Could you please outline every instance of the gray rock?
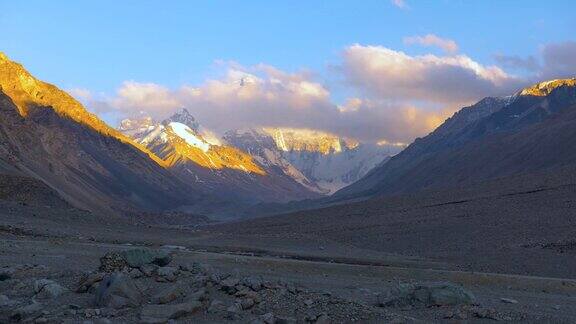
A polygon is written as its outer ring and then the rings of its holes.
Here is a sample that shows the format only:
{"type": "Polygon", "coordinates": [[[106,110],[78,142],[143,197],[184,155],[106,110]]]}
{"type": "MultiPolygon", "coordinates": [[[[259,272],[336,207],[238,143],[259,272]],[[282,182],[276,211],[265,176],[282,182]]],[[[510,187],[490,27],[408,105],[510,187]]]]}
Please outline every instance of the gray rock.
{"type": "Polygon", "coordinates": [[[265,314],[260,316],[260,319],[266,324],[274,324],[276,319],[273,313],[267,313],[265,314]]]}
{"type": "Polygon", "coordinates": [[[218,300],[213,300],[210,304],[208,308],[208,312],[211,313],[216,313],[225,312],[227,307],[226,306],[222,301],[218,300]]]}
{"type": "Polygon", "coordinates": [[[54,281],[46,279],[42,279],[34,281],[34,290],[36,294],[35,296],[42,299],[55,298],[66,292],[66,289],[54,281]]]}
{"type": "Polygon", "coordinates": [[[140,278],[144,276],[143,272],[140,270],[135,268],[131,270],[128,273],[129,276],[134,279],[140,278]]]}
{"type": "Polygon", "coordinates": [[[20,307],[13,311],[10,317],[12,320],[16,321],[20,321],[33,317],[38,317],[41,313],[43,306],[42,304],[36,302],[32,302],[32,303],[25,306],[20,307]]]}
{"type": "Polygon", "coordinates": [[[6,296],[4,295],[0,295],[0,307],[4,307],[11,306],[17,303],[16,301],[12,300],[6,296]]]}
{"type": "Polygon", "coordinates": [[[501,298],[500,301],[504,303],[513,304],[517,304],[518,302],[517,300],[509,298],[501,298]]]}
{"type": "Polygon", "coordinates": [[[412,284],[401,283],[386,293],[378,296],[379,306],[434,306],[457,305],[467,305],[474,304],[475,298],[473,294],[460,286],[449,283],[412,284]]]}
{"type": "Polygon", "coordinates": [[[138,307],[142,302],[142,294],[130,277],[119,273],[115,273],[104,278],[97,289],[95,297],[95,305],[100,306],[111,307],[116,309],[126,307],[138,307]]]}
{"type": "Polygon", "coordinates": [[[315,323],[318,324],[330,324],[331,322],[329,315],[323,314],[317,318],[315,323]]]}
{"type": "Polygon", "coordinates": [[[261,297],[259,293],[254,291],[248,290],[250,291],[240,291],[236,293],[236,296],[239,297],[243,297],[252,299],[256,303],[260,303],[261,301],[261,297]]]}
{"type": "Polygon", "coordinates": [[[199,289],[188,296],[187,300],[192,301],[205,301],[209,300],[208,296],[208,292],[203,288],[201,288],[199,289]]]}
{"type": "Polygon", "coordinates": [[[236,285],[240,284],[239,283],[239,280],[234,278],[229,278],[224,280],[223,280],[220,282],[221,290],[228,293],[229,294],[233,294],[237,292],[236,285]]]}
{"type": "Polygon", "coordinates": [[[202,304],[198,302],[186,302],[188,303],[183,303],[171,305],[145,305],[142,309],[140,317],[143,323],[163,323],[169,321],[167,320],[176,319],[193,314],[201,310],[202,304]]]}
{"type": "Polygon", "coordinates": [[[92,273],[86,273],[80,280],[76,292],[80,293],[84,293],[89,291],[96,283],[102,281],[102,280],[106,275],[105,273],[99,272],[94,272],[92,273]]]}
{"type": "Polygon", "coordinates": [[[262,288],[262,280],[258,278],[254,277],[247,277],[242,280],[242,283],[243,285],[248,287],[255,291],[260,291],[262,288]]]}
{"type": "Polygon", "coordinates": [[[168,281],[175,281],[177,277],[179,271],[177,268],[173,267],[161,267],[157,269],[157,275],[167,280],[168,281]]]}
{"type": "Polygon", "coordinates": [[[240,302],[242,309],[246,310],[251,308],[255,305],[255,301],[251,298],[242,298],[242,300],[240,302]]]}
{"type": "Polygon", "coordinates": [[[96,319],[92,322],[95,324],[109,324],[113,323],[108,319],[104,318],[98,318],[100,319],[96,319]]]}
{"type": "Polygon", "coordinates": [[[110,252],[108,253],[100,259],[100,271],[107,272],[112,272],[121,271],[127,267],[138,268],[148,264],[154,264],[160,266],[165,266],[169,264],[172,259],[169,252],[165,250],[134,249],[133,249],[120,252],[110,252]]]}
{"type": "Polygon", "coordinates": [[[298,321],[294,318],[290,317],[276,317],[275,322],[275,324],[296,324],[297,322],[298,321]]]}
{"type": "Polygon", "coordinates": [[[179,250],[183,251],[187,250],[187,248],[183,246],[173,245],[164,245],[160,247],[161,249],[172,250],[179,250]]]}
{"type": "Polygon", "coordinates": [[[177,284],[173,284],[175,285],[170,286],[159,292],[159,293],[152,297],[151,302],[158,304],[166,304],[185,296],[186,294],[185,288],[181,285],[177,284]]]}
{"type": "Polygon", "coordinates": [[[129,266],[128,265],[122,254],[118,252],[110,252],[100,258],[100,265],[99,270],[107,273],[121,271],[129,266]]]}
{"type": "Polygon", "coordinates": [[[142,266],[146,264],[154,264],[163,267],[167,265],[171,262],[172,258],[169,252],[164,250],[160,250],[136,249],[124,251],[121,254],[124,259],[130,267],[137,268],[142,266]]]}
{"type": "Polygon", "coordinates": [[[8,280],[12,278],[11,274],[7,271],[4,271],[0,272],[0,281],[4,281],[8,280]]]}
{"type": "Polygon", "coordinates": [[[237,313],[241,311],[242,309],[242,305],[239,303],[237,302],[229,306],[226,310],[229,313],[237,313]]]}
{"type": "Polygon", "coordinates": [[[148,264],[141,266],[139,269],[145,276],[150,277],[154,276],[156,274],[159,267],[156,265],[151,264],[148,264]]]}

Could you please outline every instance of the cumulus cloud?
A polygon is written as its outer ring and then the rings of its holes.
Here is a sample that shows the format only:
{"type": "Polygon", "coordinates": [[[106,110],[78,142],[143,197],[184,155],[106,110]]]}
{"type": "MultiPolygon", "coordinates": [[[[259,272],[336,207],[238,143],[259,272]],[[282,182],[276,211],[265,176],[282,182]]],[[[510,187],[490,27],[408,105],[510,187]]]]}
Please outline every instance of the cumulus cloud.
{"type": "Polygon", "coordinates": [[[428,47],[430,46],[434,46],[438,47],[448,53],[453,53],[457,52],[459,48],[456,42],[450,39],[445,39],[433,34],[428,34],[424,36],[413,36],[404,38],[404,43],[408,45],[416,44],[428,47]]]}
{"type": "Polygon", "coordinates": [[[508,68],[516,70],[523,70],[532,72],[539,70],[540,66],[536,58],[532,56],[522,57],[514,55],[510,55],[496,54],[494,58],[498,64],[505,68],[508,68]]]}
{"type": "Polygon", "coordinates": [[[430,131],[445,119],[447,115],[432,110],[420,109],[414,106],[400,103],[391,103],[384,100],[372,100],[357,98],[348,99],[340,106],[333,102],[328,89],[306,72],[289,73],[268,65],[260,65],[252,67],[244,67],[229,63],[222,77],[209,80],[198,86],[185,85],[173,90],[154,83],[124,82],[113,97],[92,102],[92,109],[102,112],[112,110],[120,112],[126,116],[140,115],[144,112],[160,120],[182,107],[188,108],[206,128],[221,134],[228,130],[249,127],[285,127],[317,129],[364,141],[375,142],[385,139],[394,142],[407,142],[414,138],[430,131]]]}
{"type": "Polygon", "coordinates": [[[384,99],[413,100],[429,101],[439,103],[464,103],[473,101],[488,95],[507,94],[511,91],[518,89],[522,81],[508,74],[497,66],[485,66],[464,55],[437,56],[433,55],[411,56],[399,51],[380,46],[365,46],[356,44],[348,47],[344,50],[342,68],[346,78],[353,85],[363,90],[373,97],[384,99]]]}
{"type": "Polygon", "coordinates": [[[177,88],[168,88],[159,84],[133,81],[124,81],[113,96],[95,96],[85,89],[70,89],[71,93],[86,102],[94,112],[115,112],[127,117],[143,113],[162,120],[181,107],[189,109],[204,127],[221,135],[228,130],[249,127],[283,127],[316,129],[371,142],[410,142],[416,137],[426,135],[460,107],[473,103],[486,96],[508,95],[533,82],[551,78],[575,76],[576,72],[576,42],[544,45],[535,60],[512,56],[495,58],[504,68],[516,67],[532,71],[522,78],[515,77],[499,67],[482,64],[463,54],[427,55],[415,56],[381,46],[352,45],[343,50],[341,62],[337,66],[337,74],[344,82],[335,86],[346,86],[347,97],[337,101],[342,95],[325,84],[326,80],[308,71],[286,72],[270,65],[243,66],[233,62],[221,63],[221,74],[196,85],[184,85],[177,88]]]}
{"type": "Polygon", "coordinates": [[[79,100],[84,101],[88,101],[92,99],[93,97],[91,91],[87,89],[83,88],[72,88],[70,89],[66,89],[67,92],[79,100]]]}
{"type": "Polygon", "coordinates": [[[539,77],[543,79],[564,78],[571,78],[576,77],[576,41],[570,41],[566,42],[549,44],[543,47],[541,51],[542,59],[543,60],[542,67],[539,73],[539,77]]]}
{"type": "Polygon", "coordinates": [[[124,110],[138,110],[147,111],[154,114],[163,112],[167,110],[172,110],[178,108],[181,104],[177,98],[173,94],[170,90],[162,86],[152,83],[141,83],[133,81],[125,81],[119,89],[115,98],[111,100],[109,104],[117,108],[124,110]]]}
{"type": "Polygon", "coordinates": [[[542,46],[536,55],[532,55],[524,57],[513,55],[512,56],[500,54],[493,55],[495,60],[501,67],[517,70],[523,70],[527,72],[525,79],[532,83],[553,79],[568,78],[576,77],[576,41],[566,41],[568,42],[553,43],[547,44],[542,46]]]}
{"type": "Polygon", "coordinates": [[[391,3],[395,6],[401,9],[407,9],[408,7],[408,6],[404,0],[391,0],[391,3]]]}

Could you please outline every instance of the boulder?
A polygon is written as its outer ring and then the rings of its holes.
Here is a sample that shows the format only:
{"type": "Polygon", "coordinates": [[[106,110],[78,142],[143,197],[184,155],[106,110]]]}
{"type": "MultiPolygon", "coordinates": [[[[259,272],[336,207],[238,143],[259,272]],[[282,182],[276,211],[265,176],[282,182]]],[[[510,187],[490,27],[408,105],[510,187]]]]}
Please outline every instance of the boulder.
{"type": "Polygon", "coordinates": [[[151,277],[155,275],[156,274],[159,267],[157,265],[151,264],[147,264],[142,266],[138,269],[143,273],[143,275],[147,277],[151,277]]]}
{"type": "Polygon", "coordinates": [[[157,275],[168,281],[175,281],[177,277],[178,273],[178,269],[174,267],[161,267],[157,269],[157,275]]]}
{"type": "Polygon", "coordinates": [[[0,281],[5,281],[11,279],[12,276],[11,275],[8,271],[4,271],[0,272],[0,281]]]}
{"type": "Polygon", "coordinates": [[[254,277],[245,277],[241,282],[243,285],[248,287],[255,291],[260,291],[262,288],[262,281],[260,278],[254,277]]]}
{"type": "Polygon", "coordinates": [[[198,302],[186,302],[188,303],[183,303],[171,305],[145,305],[142,309],[140,317],[143,323],[163,323],[172,320],[179,319],[179,318],[193,314],[201,310],[202,304],[198,302]]]}
{"type": "Polygon", "coordinates": [[[187,292],[183,286],[178,284],[173,284],[175,285],[170,286],[159,292],[159,293],[152,297],[151,302],[157,304],[166,304],[185,296],[187,292]]]}
{"type": "Polygon", "coordinates": [[[252,308],[255,304],[255,303],[254,299],[246,297],[241,299],[240,304],[242,308],[242,309],[246,310],[252,308]]]}
{"type": "Polygon", "coordinates": [[[135,249],[124,251],[121,254],[126,261],[130,267],[137,268],[142,266],[146,264],[154,264],[163,267],[169,264],[173,260],[169,252],[164,250],[135,249]]]}
{"type": "Polygon", "coordinates": [[[17,303],[17,301],[12,300],[5,295],[0,295],[0,307],[4,307],[11,306],[17,303]]]}
{"type": "Polygon", "coordinates": [[[100,259],[100,270],[106,272],[112,272],[121,271],[126,268],[139,268],[143,266],[151,264],[159,266],[167,266],[172,260],[170,253],[164,250],[134,249],[119,252],[110,252],[108,253],[100,259]]]}
{"type": "Polygon", "coordinates": [[[89,291],[96,283],[102,281],[106,274],[101,272],[94,272],[90,273],[85,273],[80,280],[77,287],[76,292],[80,293],[84,293],[89,291]]]}
{"type": "Polygon", "coordinates": [[[239,283],[239,280],[234,278],[229,278],[224,280],[223,280],[220,282],[221,290],[228,293],[229,294],[233,294],[237,292],[236,285],[240,284],[239,283]]]}
{"type": "Polygon", "coordinates": [[[201,288],[196,291],[190,294],[187,298],[187,300],[192,301],[200,301],[200,302],[209,300],[208,292],[206,289],[202,288],[201,288]]]}
{"type": "Polygon", "coordinates": [[[110,252],[100,258],[100,265],[99,270],[103,272],[110,273],[118,271],[121,271],[129,266],[123,256],[118,252],[110,252]]]}
{"type": "Polygon", "coordinates": [[[18,308],[13,311],[10,317],[13,321],[22,321],[29,318],[36,317],[40,314],[43,309],[43,305],[39,303],[35,302],[31,302],[33,303],[18,308]]]}
{"type": "Polygon", "coordinates": [[[414,284],[400,283],[395,287],[386,293],[378,296],[379,305],[384,307],[389,306],[435,306],[458,305],[469,305],[475,303],[475,298],[473,294],[462,287],[451,283],[438,283],[424,284],[418,283],[414,284]]]}
{"type": "Polygon", "coordinates": [[[34,290],[37,298],[45,299],[54,298],[58,297],[66,291],[66,289],[54,281],[46,279],[35,280],[34,284],[34,290]]]}
{"type": "Polygon", "coordinates": [[[275,317],[273,313],[267,313],[260,316],[260,320],[266,324],[274,324],[276,320],[275,317]]]}
{"type": "Polygon", "coordinates": [[[210,304],[208,308],[208,313],[218,313],[225,312],[227,307],[222,301],[218,300],[213,300],[210,304]]]}
{"type": "Polygon", "coordinates": [[[95,302],[96,306],[105,307],[111,307],[117,309],[127,307],[136,307],[142,304],[142,294],[130,277],[119,273],[115,273],[105,277],[101,282],[96,291],[95,298],[95,302]]]}

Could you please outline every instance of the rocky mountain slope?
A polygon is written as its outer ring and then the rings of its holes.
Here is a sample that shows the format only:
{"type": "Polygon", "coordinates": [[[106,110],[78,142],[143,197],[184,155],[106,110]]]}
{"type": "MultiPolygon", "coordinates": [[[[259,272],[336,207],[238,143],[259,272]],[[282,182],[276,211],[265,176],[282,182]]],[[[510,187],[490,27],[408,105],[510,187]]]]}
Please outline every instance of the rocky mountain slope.
{"type": "Polygon", "coordinates": [[[375,169],[356,183],[336,193],[331,202],[382,195],[399,194],[431,188],[436,188],[466,184],[504,176],[539,171],[562,166],[576,161],[576,147],[571,143],[576,133],[576,78],[543,82],[523,90],[512,96],[503,98],[487,98],[474,105],[461,110],[428,136],[416,140],[402,152],[380,167],[375,169]]]}
{"type": "Polygon", "coordinates": [[[109,127],[94,115],[86,111],[79,102],[54,86],[35,79],[21,65],[11,61],[2,53],[0,60],[0,172],[31,176],[41,180],[54,189],[64,198],[75,206],[105,214],[116,214],[137,210],[160,211],[183,205],[192,205],[207,198],[205,195],[181,181],[166,169],[165,163],[150,151],[114,129],[109,127]]]}

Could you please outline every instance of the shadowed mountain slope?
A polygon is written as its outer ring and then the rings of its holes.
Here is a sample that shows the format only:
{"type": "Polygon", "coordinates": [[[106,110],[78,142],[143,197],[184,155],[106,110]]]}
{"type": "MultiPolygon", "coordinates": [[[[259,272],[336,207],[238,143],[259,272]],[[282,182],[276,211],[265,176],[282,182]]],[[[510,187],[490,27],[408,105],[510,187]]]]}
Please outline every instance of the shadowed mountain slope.
{"type": "Polygon", "coordinates": [[[117,131],[109,127],[95,116],[89,113],[74,99],[54,86],[35,79],[20,65],[0,55],[0,167],[2,171],[27,175],[41,180],[54,189],[68,201],[77,207],[101,213],[122,213],[135,210],[161,211],[185,204],[192,204],[202,199],[202,195],[183,183],[164,168],[164,163],[153,154],[117,131]]]}
{"type": "Polygon", "coordinates": [[[331,197],[330,201],[343,201],[351,199],[362,199],[379,195],[386,195],[412,192],[425,189],[459,185],[505,176],[538,171],[573,163],[576,159],[576,146],[572,145],[576,129],[576,81],[572,79],[544,82],[528,88],[513,96],[502,98],[487,98],[472,106],[461,110],[428,136],[418,139],[403,151],[381,166],[373,170],[365,177],[352,185],[341,190],[331,197]]]}

